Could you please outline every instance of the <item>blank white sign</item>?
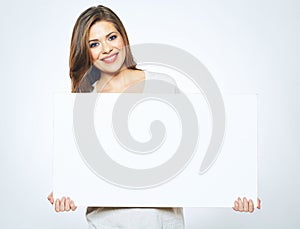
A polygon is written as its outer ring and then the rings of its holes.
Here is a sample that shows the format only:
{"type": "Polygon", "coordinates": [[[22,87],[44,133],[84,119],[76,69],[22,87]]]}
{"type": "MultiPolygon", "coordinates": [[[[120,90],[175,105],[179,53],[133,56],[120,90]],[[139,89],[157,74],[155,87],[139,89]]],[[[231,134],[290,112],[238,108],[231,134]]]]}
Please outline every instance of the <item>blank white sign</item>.
{"type": "MultiPolygon", "coordinates": [[[[199,135],[197,146],[188,164],[171,179],[150,187],[138,188],[126,187],[112,182],[93,171],[82,155],[74,134],[73,110],[76,96],[93,96],[90,94],[77,94],[57,93],[54,97],[54,197],[70,196],[77,205],[89,206],[166,207],[232,207],[234,200],[238,197],[246,197],[256,201],[257,195],[257,94],[232,94],[223,96],[225,106],[226,118],[225,136],[222,143],[220,153],[212,167],[205,174],[199,174],[199,169],[209,144],[213,126],[213,122],[208,104],[201,94],[187,94],[197,114],[199,135]]],[[[126,143],[120,143],[112,126],[112,112],[115,104],[121,94],[117,93],[105,93],[100,96],[95,104],[93,125],[99,142],[111,160],[127,168],[139,170],[155,168],[172,158],[180,142],[182,126],[180,118],[174,109],[166,104],[159,101],[152,100],[137,104],[131,111],[130,115],[126,114],[118,114],[117,118],[121,115],[128,115],[128,127],[132,138],[139,142],[146,142],[151,139],[150,126],[153,121],[160,120],[165,127],[165,138],[155,151],[140,153],[131,151],[123,147],[126,143]]],[[[170,95],[176,98],[177,94],[170,95]]],[[[99,160],[99,166],[103,163],[99,160]]],[[[86,134],[87,139],[90,134],[86,134]]]]}

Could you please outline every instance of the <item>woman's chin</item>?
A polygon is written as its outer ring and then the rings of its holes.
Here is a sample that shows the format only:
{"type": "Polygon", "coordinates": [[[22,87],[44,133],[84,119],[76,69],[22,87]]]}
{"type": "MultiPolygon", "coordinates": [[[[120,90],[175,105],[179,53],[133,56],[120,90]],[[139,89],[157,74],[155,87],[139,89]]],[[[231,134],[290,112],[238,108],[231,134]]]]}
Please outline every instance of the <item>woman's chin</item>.
{"type": "Polygon", "coordinates": [[[117,66],[117,64],[113,64],[109,66],[100,66],[94,63],[95,66],[104,74],[112,75],[116,75],[117,74],[123,70],[127,69],[125,65],[121,65],[120,67],[119,63],[117,66]]]}

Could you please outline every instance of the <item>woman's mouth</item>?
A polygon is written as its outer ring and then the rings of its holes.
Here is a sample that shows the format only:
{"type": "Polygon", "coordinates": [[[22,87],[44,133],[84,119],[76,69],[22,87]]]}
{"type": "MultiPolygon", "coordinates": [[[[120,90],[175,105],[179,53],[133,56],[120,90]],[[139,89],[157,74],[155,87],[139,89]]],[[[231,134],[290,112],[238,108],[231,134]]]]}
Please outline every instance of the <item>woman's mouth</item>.
{"type": "Polygon", "coordinates": [[[104,58],[101,59],[101,62],[102,60],[105,64],[109,64],[113,63],[117,60],[118,54],[119,53],[114,53],[116,54],[113,54],[104,58]]]}

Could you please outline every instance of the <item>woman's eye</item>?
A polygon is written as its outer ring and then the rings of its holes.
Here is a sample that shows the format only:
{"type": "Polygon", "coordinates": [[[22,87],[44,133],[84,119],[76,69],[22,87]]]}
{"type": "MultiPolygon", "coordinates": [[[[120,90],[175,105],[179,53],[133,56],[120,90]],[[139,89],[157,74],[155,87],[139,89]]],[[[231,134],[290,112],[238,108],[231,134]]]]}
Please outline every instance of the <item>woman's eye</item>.
{"type": "Polygon", "coordinates": [[[115,40],[117,37],[116,35],[113,35],[109,37],[109,41],[115,40]]]}
{"type": "Polygon", "coordinates": [[[93,42],[95,43],[90,43],[90,48],[94,48],[100,45],[99,44],[98,42],[93,42]]]}

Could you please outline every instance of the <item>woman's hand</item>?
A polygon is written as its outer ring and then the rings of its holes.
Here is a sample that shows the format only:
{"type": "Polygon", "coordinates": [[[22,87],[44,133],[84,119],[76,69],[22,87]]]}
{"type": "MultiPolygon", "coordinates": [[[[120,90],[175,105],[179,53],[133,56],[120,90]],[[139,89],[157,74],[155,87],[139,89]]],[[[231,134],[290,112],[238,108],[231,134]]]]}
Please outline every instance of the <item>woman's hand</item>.
{"type": "MultiPolygon", "coordinates": [[[[243,212],[248,212],[252,213],[253,212],[255,207],[254,208],[254,204],[252,200],[251,199],[247,200],[248,199],[244,197],[243,200],[239,197],[234,203],[234,207],[232,208],[236,211],[243,212]]],[[[257,200],[257,208],[260,209],[261,207],[261,202],[259,198],[257,200]]]]}
{"type": "Polygon", "coordinates": [[[70,210],[74,211],[77,209],[77,205],[76,207],[73,200],[72,200],[68,197],[63,197],[60,199],[58,199],[54,200],[53,196],[53,192],[51,192],[47,197],[50,203],[55,206],[55,211],[58,212],[70,211],[70,210]]]}

